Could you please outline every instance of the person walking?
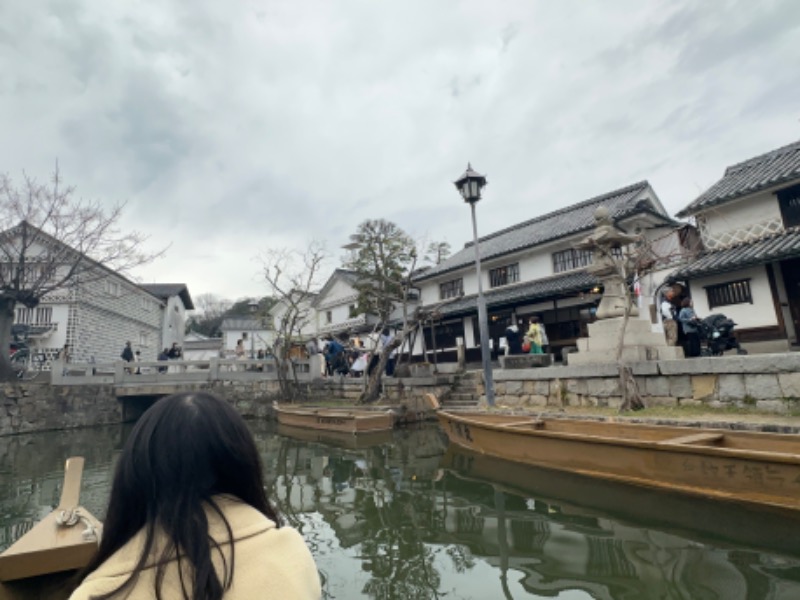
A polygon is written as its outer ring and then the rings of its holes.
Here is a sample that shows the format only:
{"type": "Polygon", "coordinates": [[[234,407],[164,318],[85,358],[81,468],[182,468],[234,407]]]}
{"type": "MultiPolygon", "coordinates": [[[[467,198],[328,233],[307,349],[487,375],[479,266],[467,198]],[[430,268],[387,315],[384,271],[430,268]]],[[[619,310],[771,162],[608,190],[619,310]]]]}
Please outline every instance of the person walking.
{"type": "Polygon", "coordinates": [[[678,320],[680,321],[685,337],[684,350],[686,358],[697,357],[701,355],[701,347],[699,329],[699,324],[700,320],[697,316],[693,308],[693,301],[688,297],[681,302],[681,309],[678,315],[678,320]]]}

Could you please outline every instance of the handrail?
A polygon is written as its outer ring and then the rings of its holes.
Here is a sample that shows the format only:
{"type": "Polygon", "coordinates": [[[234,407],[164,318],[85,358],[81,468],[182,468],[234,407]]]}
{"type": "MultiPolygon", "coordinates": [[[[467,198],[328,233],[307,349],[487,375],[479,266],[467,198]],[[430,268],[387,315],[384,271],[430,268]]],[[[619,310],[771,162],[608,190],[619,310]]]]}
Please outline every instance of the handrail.
{"type": "MultiPolygon", "coordinates": [[[[264,359],[228,359],[215,357],[209,359],[192,361],[180,360],[128,362],[119,360],[112,363],[64,363],[58,360],[54,361],[51,371],[51,384],[56,385],[75,385],[96,384],[133,385],[195,382],[205,381],[270,380],[278,380],[276,360],[274,358],[264,359]]],[[[292,359],[291,366],[299,381],[309,381],[321,375],[321,356],[317,355],[306,359],[292,359]]]]}

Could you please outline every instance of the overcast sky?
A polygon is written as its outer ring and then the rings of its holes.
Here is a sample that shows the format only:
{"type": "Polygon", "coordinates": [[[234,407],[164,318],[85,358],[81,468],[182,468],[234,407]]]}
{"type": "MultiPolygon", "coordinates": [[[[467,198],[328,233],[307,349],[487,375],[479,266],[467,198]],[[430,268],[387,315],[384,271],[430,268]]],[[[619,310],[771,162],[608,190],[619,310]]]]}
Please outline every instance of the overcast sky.
{"type": "Polygon", "coordinates": [[[471,236],[470,213],[451,184],[469,162],[490,179],[478,211],[479,232],[484,234],[646,178],[673,214],[721,176],[725,166],[800,139],[800,3],[796,0],[599,1],[301,0],[137,0],[0,0],[0,170],[18,179],[22,170],[46,180],[57,158],[64,177],[83,197],[128,202],[123,226],[149,234],[152,248],[171,243],[168,256],[134,273],[143,282],[186,282],[193,296],[209,291],[233,299],[267,294],[257,257],[267,247],[305,247],[312,239],[325,241],[337,264],[349,235],[363,218],[392,219],[412,235],[462,246],[471,236]]]}

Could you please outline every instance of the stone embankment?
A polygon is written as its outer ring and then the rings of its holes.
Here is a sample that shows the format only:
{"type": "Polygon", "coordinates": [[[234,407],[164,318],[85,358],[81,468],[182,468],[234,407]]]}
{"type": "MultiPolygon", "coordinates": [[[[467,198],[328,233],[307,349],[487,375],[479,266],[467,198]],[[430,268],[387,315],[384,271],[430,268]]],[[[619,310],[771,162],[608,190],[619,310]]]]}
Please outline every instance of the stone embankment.
{"type": "MultiPolygon", "coordinates": [[[[250,379],[187,382],[181,385],[116,385],[112,383],[87,383],[67,385],[55,385],[44,382],[23,382],[3,384],[3,394],[0,403],[0,436],[39,431],[70,429],[134,421],[157,398],[177,390],[204,390],[225,398],[246,418],[267,418],[271,413],[272,402],[281,399],[278,381],[274,379],[254,378],[250,379]]],[[[452,375],[412,379],[392,380],[385,386],[386,402],[405,406],[411,412],[425,410],[424,394],[431,393],[440,398],[450,390],[452,375]]],[[[303,391],[310,402],[329,402],[334,399],[355,404],[364,386],[359,379],[331,378],[302,383],[303,391]]]]}
{"type": "MultiPolygon", "coordinates": [[[[272,402],[281,399],[277,380],[262,373],[234,371],[228,374],[230,379],[209,380],[204,373],[142,376],[62,378],[52,384],[31,382],[4,384],[0,412],[0,435],[37,431],[76,428],[133,421],[158,397],[179,390],[205,390],[225,398],[246,418],[265,418],[270,415],[272,402]],[[199,375],[206,379],[179,379],[199,375]]],[[[632,369],[645,404],[651,407],[686,408],[714,411],[723,408],[747,409],[776,417],[783,415],[800,415],[800,354],[774,354],[632,363],[632,369]]],[[[620,406],[621,401],[617,367],[609,364],[512,369],[494,369],[497,408],[540,412],[567,409],[572,413],[600,408],[611,410],[620,406]]],[[[437,396],[445,408],[465,409],[473,397],[474,407],[485,406],[481,378],[475,373],[384,380],[386,403],[412,406],[429,392],[437,396]],[[464,389],[469,385],[474,385],[474,395],[464,389]]],[[[354,403],[364,387],[360,379],[339,378],[317,379],[302,381],[303,391],[311,402],[328,402],[335,400],[354,403]]]]}
{"type": "MultiPolygon", "coordinates": [[[[792,414],[800,411],[800,354],[791,353],[639,362],[630,364],[642,398],[647,406],[727,408],[751,408],[771,414],[792,414]]],[[[546,367],[537,369],[507,369],[494,372],[496,402],[508,407],[540,410],[546,407],[619,407],[622,401],[617,367],[612,364],[546,367]]]]}

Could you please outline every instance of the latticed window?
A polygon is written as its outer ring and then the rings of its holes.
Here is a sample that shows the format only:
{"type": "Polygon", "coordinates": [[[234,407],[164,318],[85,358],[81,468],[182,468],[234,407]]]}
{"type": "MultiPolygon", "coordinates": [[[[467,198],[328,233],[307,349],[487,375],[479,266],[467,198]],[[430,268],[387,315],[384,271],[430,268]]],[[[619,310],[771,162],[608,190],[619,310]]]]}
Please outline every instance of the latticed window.
{"type": "Polygon", "coordinates": [[[458,297],[463,294],[463,278],[460,278],[445,282],[440,284],[440,299],[444,300],[449,298],[458,297]]]}
{"type": "Polygon", "coordinates": [[[780,191],[776,194],[778,198],[785,228],[800,226],[800,185],[796,185],[780,191]]]}
{"type": "Polygon", "coordinates": [[[567,271],[588,266],[592,263],[592,250],[586,250],[568,249],[562,251],[553,253],[553,268],[555,273],[567,271]]]}
{"type": "Polygon", "coordinates": [[[745,303],[753,303],[749,279],[744,279],[705,287],[709,309],[721,306],[745,303]]]}
{"type": "Polygon", "coordinates": [[[34,309],[22,307],[16,309],[15,319],[15,323],[20,324],[45,326],[46,325],[52,325],[52,307],[38,307],[34,309]]]}
{"type": "Polygon", "coordinates": [[[508,265],[490,270],[489,274],[490,278],[490,286],[492,288],[509,284],[514,283],[519,281],[519,263],[508,265]]]}

